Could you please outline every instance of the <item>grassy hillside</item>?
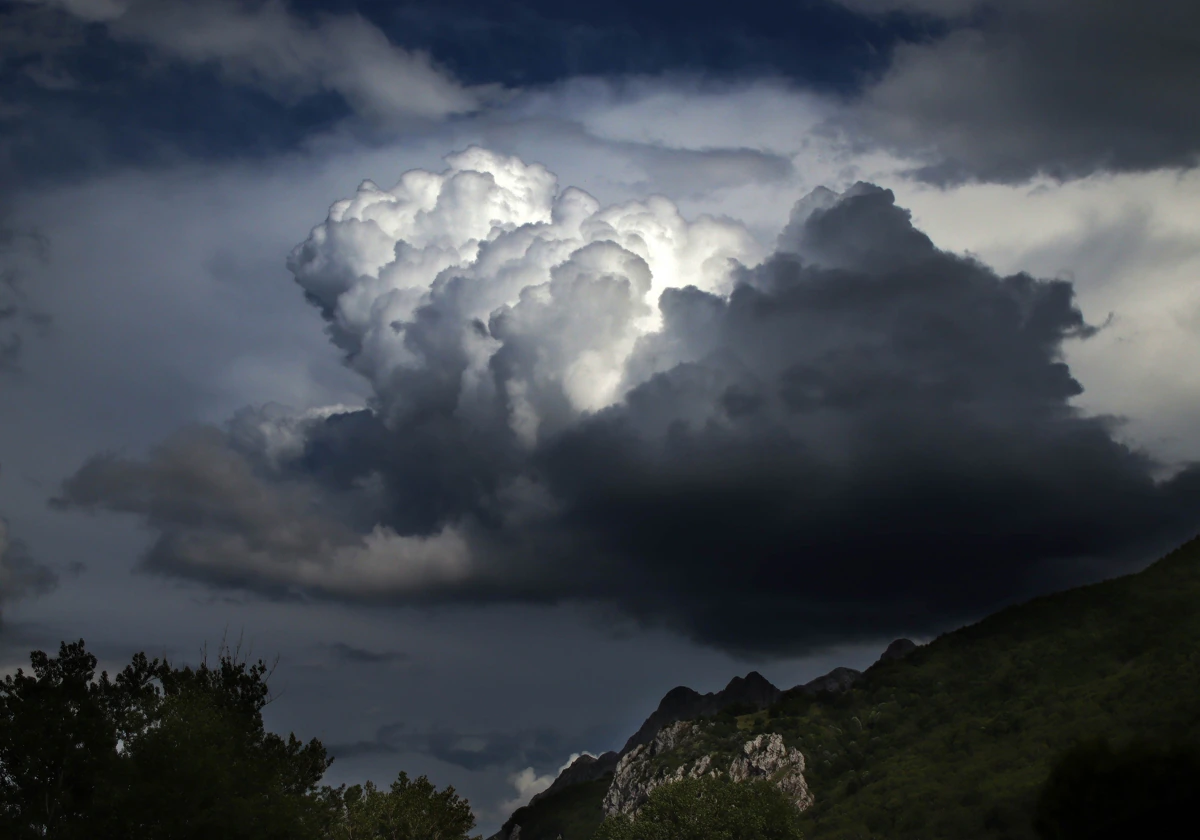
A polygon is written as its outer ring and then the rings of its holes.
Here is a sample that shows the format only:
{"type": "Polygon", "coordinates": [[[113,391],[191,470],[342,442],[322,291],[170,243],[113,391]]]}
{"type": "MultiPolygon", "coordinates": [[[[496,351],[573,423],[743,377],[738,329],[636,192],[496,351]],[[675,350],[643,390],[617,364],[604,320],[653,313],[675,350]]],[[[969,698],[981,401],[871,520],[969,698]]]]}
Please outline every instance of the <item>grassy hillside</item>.
{"type": "MultiPolygon", "coordinates": [[[[854,689],[840,697],[816,699],[791,691],[766,713],[718,716],[701,743],[687,750],[726,753],[757,731],[776,731],[805,754],[816,804],[805,816],[810,840],[853,838],[1031,838],[1031,805],[1055,755],[1078,739],[1101,734],[1113,739],[1148,738],[1169,742],[1200,741],[1200,540],[1194,540],[1141,573],[1045,597],[1003,611],[969,627],[944,635],[905,659],[874,666],[854,689]]],[[[545,800],[518,817],[523,840],[585,840],[598,822],[603,780],[545,800]]],[[[664,763],[677,763],[684,757],[666,755],[664,763]]]]}
{"type": "Polygon", "coordinates": [[[1034,600],[942,637],[903,660],[876,667],[841,703],[812,704],[791,696],[774,709],[770,724],[809,756],[810,778],[818,803],[809,814],[810,837],[1032,837],[1029,820],[1033,797],[1048,773],[1051,758],[1078,739],[1095,735],[1193,741],[1200,737],[1200,541],[1194,541],[1141,573],[1034,600]]]}

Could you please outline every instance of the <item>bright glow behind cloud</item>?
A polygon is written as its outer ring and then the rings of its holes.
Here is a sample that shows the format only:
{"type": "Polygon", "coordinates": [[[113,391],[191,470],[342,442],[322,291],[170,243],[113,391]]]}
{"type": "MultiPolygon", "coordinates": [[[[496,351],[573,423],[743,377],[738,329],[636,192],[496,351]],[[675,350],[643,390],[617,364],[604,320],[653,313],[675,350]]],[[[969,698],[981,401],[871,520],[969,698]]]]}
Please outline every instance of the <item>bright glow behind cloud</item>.
{"type": "Polygon", "coordinates": [[[665,197],[601,208],[595,199],[574,187],[558,192],[556,178],[543,167],[476,148],[448,157],[446,172],[410,171],[389,191],[365,181],[354,198],[336,202],[325,221],[292,254],[288,263],[301,287],[329,318],[334,339],[349,354],[352,365],[372,382],[389,415],[405,411],[404,396],[391,385],[398,371],[424,369],[430,361],[414,353],[407,339],[419,307],[428,303],[430,290],[454,287],[454,307],[464,323],[493,324],[462,339],[472,357],[460,403],[465,409],[493,386],[486,372],[504,343],[537,342],[510,385],[511,429],[531,446],[564,395],[572,415],[604,408],[620,399],[627,361],[637,339],[661,326],[657,302],[664,290],[690,284],[711,292],[725,291],[732,262],[754,263],[760,251],[741,224],[704,217],[689,223],[665,197]]]}

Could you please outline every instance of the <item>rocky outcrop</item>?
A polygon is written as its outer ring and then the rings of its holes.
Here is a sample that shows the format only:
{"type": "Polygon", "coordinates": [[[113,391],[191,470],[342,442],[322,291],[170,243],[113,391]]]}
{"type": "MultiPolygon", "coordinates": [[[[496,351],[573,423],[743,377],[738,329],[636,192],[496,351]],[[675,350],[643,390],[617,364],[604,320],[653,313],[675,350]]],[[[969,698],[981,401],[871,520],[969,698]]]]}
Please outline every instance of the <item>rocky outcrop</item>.
{"type": "Polygon", "coordinates": [[[732,780],[768,779],[786,793],[799,809],[804,810],[813,803],[803,774],[805,767],[803,755],[796,749],[787,749],[779,734],[761,734],[743,744],[741,755],[735,757],[728,767],[720,766],[712,755],[704,755],[669,769],[656,759],[682,745],[694,736],[698,724],[680,721],[663,728],[649,743],[636,746],[619,761],[603,804],[604,816],[619,814],[632,815],[641,807],[654,789],[662,785],[684,779],[727,774],[732,780]]]}
{"type": "MultiPolygon", "coordinates": [[[[756,671],[735,678],[721,691],[702,694],[688,687],[678,686],[666,694],[653,712],[619,752],[608,752],[598,757],[582,756],[561,773],[550,788],[532,798],[531,805],[576,785],[614,775],[604,802],[605,813],[633,813],[656,786],[683,778],[726,773],[736,779],[763,777],[772,779],[802,810],[813,802],[804,778],[804,758],[796,749],[786,750],[779,734],[762,734],[744,744],[743,753],[728,767],[717,767],[712,756],[703,756],[667,771],[657,757],[677,747],[693,733],[696,719],[714,716],[730,706],[743,706],[753,710],[768,709],[784,694],[756,671]]],[[[848,692],[864,675],[858,670],[841,667],[788,691],[789,696],[799,693],[815,696],[848,692]]],[[[919,646],[906,638],[892,642],[871,668],[907,657],[919,646]]],[[[519,827],[511,817],[503,830],[488,840],[516,840],[519,827]]]]}
{"type": "Polygon", "coordinates": [[[786,747],[780,735],[763,733],[743,745],[744,755],[735,759],[729,770],[729,777],[737,782],[762,778],[770,780],[789,797],[799,810],[805,810],[813,804],[813,799],[804,776],[805,762],[803,755],[798,749],[786,747]]]}
{"type": "Polygon", "coordinates": [[[730,706],[743,705],[758,710],[767,708],[778,700],[782,692],[756,671],[752,671],[744,678],[736,677],[720,692],[701,694],[690,688],[683,686],[676,687],[666,694],[655,711],[646,720],[636,733],[628,739],[620,754],[625,755],[639,745],[649,744],[660,730],[679,721],[692,720],[713,715],[730,706]]]}
{"type": "Polygon", "coordinates": [[[687,721],[678,721],[667,726],[653,736],[649,743],[636,745],[620,759],[615,770],[613,779],[603,802],[605,816],[617,813],[630,814],[644,802],[650,791],[662,784],[688,777],[698,777],[708,772],[708,762],[703,759],[689,766],[681,766],[673,773],[660,770],[655,766],[653,759],[672,750],[692,734],[695,724],[687,721]]]}

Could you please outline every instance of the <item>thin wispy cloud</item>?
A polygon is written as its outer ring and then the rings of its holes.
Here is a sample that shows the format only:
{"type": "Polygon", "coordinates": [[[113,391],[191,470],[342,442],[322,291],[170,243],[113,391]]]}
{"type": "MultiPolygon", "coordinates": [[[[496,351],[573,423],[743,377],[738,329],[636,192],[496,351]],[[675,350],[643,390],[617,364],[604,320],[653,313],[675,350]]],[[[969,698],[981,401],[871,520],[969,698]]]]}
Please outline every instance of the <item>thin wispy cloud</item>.
{"type": "Polygon", "coordinates": [[[408,51],[393,44],[381,30],[358,14],[319,14],[310,19],[299,16],[280,0],[258,3],[216,0],[199,3],[166,0],[27,0],[58,7],[87,21],[102,24],[113,39],[144,44],[169,59],[214,68],[234,82],[255,86],[290,103],[325,91],[342,96],[356,111],[371,119],[437,118],[472,110],[480,105],[480,92],[469,90],[435,65],[427,53],[408,51]]]}

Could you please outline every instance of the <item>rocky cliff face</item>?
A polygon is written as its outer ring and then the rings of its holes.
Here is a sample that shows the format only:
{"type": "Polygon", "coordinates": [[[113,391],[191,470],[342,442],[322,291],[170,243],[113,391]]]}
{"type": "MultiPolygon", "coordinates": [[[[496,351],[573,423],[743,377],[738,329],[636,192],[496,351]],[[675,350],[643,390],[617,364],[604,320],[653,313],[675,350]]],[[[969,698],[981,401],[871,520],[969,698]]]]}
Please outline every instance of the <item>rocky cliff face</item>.
{"type": "MultiPolygon", "coordinates": [[[[727,749],[722,762],[715,762],[711,754],[680,764],[659,760],[661,756],[687,741],[696,731],[696,719],[710,717],[735,704],[755,710],[767,709],[785,694],[755,671],[744,677],[735,677],[722,691],[703,694],[684,686],[671,689],[620,752],[608,752],[596,758],[582,756],[560,774],[550,788],[531,799],[531,807],[580,783],[595,781],[613,773],[614,777],[604,801],[604,814],[634,812],[657,785],[684,778],[727,773],[734,779],[771,778],[802,810],[813,803],[804,777],[805,761],[799,751],[786,749],[779,734],[763,734],[742,744],[742,752],[727,767],[716,764],[729,762],[727,749]]],[[[829,673],[789,690],[810,695],[839,694],[852,688],[863,675],[853,668],[836,668],[829,673]]],[[[904,658],[919,646],[905,638],[891,643],[875,665],[904,658]]],[[[520,809],[491,840],[518,840],[520,809]]]]}
{"type": "Polygon", "coordinates": [[[665,754],[682,746],[695,737],[700,724],[680,721],[661,730],[649,743],[639,745],[623,756],[617,765],[611,784],[603,802],[603,810],[606,817],[616,814],[634,815],[654,789],[664,784],[684,779],[726,774],[735,781],[766,779],[775,783],[802,811],[810,806],[813,800],[804,777],[805,759],[797,749],[786,749],[781,735],[764,733],[745,742],[740,755],[736,756],[728,766],[721,766],[712,755],[705,754],[670,769],[660,761],[665,754]]]}
{"type": "Polygon", "coordinates": [[[730,766],[729,775],[733,781],[738,782],[763,778],[772,781],[802,811],[814,804],[804,776],[805,762],[803,754],[795,748],[787,749],[780,735],[763,733],[743,744],[743,756],[736,758],[730,766]]]}

